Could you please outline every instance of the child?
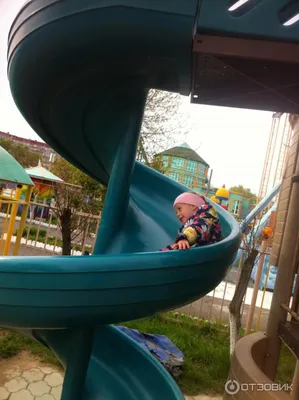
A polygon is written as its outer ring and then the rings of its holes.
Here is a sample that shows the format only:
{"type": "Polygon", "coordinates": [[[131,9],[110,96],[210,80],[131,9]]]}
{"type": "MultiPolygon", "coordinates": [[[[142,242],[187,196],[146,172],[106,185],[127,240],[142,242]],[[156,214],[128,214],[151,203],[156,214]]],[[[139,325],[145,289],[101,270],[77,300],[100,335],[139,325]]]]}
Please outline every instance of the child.
{"type": "Polygon", "coordinates": [[[216,210],[206,201],[204,197],[196,193],[190,192],[185,192],[177,197],[174,202],[174,208],[179,219],[183,225],[180,229],[177,238],[173,244],[161,249],[161,251],[164,251],[180,249],[187,249],[191,247],[197,247],[219,242],[222,238],[221,227],[216,210]]]}

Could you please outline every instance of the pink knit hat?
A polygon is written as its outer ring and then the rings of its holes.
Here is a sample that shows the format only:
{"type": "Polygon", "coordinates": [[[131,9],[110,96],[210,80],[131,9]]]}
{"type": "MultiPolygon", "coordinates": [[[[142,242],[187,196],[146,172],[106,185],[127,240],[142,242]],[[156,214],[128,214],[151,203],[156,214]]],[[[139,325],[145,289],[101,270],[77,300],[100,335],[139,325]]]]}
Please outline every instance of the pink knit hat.
{"type": "Polygon", "coordinates": [[[174,206],[179,203],[182,203],[191,205],[195,206],[199,208],[205,204],[206,204],[205,200],[199,195],[189,192],[184,192],[175,199],[173,206],[174,206]]]}

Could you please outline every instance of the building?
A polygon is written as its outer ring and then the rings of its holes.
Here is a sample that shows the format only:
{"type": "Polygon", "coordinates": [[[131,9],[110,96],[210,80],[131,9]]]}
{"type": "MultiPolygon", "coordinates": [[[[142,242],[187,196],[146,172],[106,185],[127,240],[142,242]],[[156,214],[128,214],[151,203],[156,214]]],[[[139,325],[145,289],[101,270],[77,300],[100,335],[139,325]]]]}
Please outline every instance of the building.
{"type": "Polygon", "coordinates": [[[224,189],[225,185],[220,189],[210,186],[208,192],[208,184],[209,165],[205,160],[186,143],[181,144],[183,145],[173,147],[155,155],[154,160],[156,162],[161,162],[163,166],[163,173],[173,179],[183,184],[192,190],[211,198],[220,190],[225,190],[228,197],[223,204],[228,210],[232,214],[238,219],[243,219],[247,216],[251,209],[250,203],[250,199],[246,198],[243,194],[224,189]]]}
{"type": "Polygon", "coordinates": [[[32,152],[39,153],[41,156],[43,165],[49,167],[52,161],[53,163],[55,156],[55,154],[56,154],[52,148],[46,143],[34,140],[24,138],[13,135],[12,134],[0,131],[0,138],[12,141],[12,142],[24,145],[28,147],[32,152]]]}
{"type": "Polygon", "coordinates": [[[252,208],[250,203],[250,199],[246,197],[242,194],[237,192],[231,191],[229,191],[228,211],[233,215],[242,220],[243,219],[248,215],[252,208]]]}
{"type": "Polygon", "coordinates": [[[216,189],[218,188],[211,188],[208,194],[204,193],[206,192],[205,188],[202,188],[201,193],[207,195],[211,200],[215,201],[220,204],[232,214],[237,220],[241,220],[245,218],[249,213],[253,207],[251,204],[250,199],[245,196],[241,193],[234,191],[230,190],[228,191],[223,184],[222,188],[216,189]]]}
{"type": "Polygon", "coordinates": [[[182,145],[173,147],[155,155],[155,161],[161,161],[164,168],[164,174],[177,181],[180,182],[191,189],[200,192],[201,187],[205,186],[208,180],[208,174],[209,166],[206,161],[201,158],[193,149],[191,149],[187,143],[183,143],[182,145]]]}

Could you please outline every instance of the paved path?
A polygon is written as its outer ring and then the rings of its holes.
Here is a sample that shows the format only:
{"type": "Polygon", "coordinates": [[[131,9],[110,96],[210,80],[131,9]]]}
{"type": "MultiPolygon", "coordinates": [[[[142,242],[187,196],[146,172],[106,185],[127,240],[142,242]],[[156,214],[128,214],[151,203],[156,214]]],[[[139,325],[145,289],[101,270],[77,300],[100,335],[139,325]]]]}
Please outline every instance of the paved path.
{"type": "MultiPolygon", "coordinates": [[[[0,361],[0,400],[60,400],[61,396],[64,373],[59,367],[48,364],[43,364],[37,359],[30,356],[27,352],[23,351],[19,355],[7,360],[0,361]]],[[[186,400],[221,400],[222,396],[212,397],[205,395],[199,395],[197,396],[185,396],[186,400]]]]}
{"type": "Polygon", "coordinates": [[[61,396],[63,379],[63,372],[57,367],[52,365],[40,363],[38,360],[31,357],[25,352],[21,352],[19,355],[8,360],[0,361],[0,400],[60,400],[61,396]]]}
{"type": "Polygon", "coordinates": [[[185,399],[188,400],[222,400],[223,398],[223,396],[214,396],[202,395],[198,395],[196,396],[185,396],[185,399]]]}

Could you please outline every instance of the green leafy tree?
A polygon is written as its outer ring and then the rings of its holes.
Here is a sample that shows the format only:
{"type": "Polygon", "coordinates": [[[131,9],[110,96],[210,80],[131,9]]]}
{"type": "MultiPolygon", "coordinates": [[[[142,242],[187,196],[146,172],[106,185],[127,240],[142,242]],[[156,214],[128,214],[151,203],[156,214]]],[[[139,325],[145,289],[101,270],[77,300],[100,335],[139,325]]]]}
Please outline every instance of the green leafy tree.
{"type": "Polygon", "coordinates": [[[152,161],[147,163],[146,164],[157,171],[163,174],[165,174],[167,171],[169,167],[164,164],[161,156],[155,156],[152,161]]]}
{"type": "Polygon", "coordinates": [[[230,188],[229,191],[234,191],[239,193],[245,197],[249,199],[251,205],[255,204],[257,200],[257,196],[253,193],[252,194],[251,189],[247,188],[246,188],[242,185],[238,185],[230,188]]]}
{"type": "Polygon", "coordinates": [[[32,151],[26,146],[22,144],[11,141],[6,139],[0,138],[0,146],[2,147],[16,159],[22,166],[24,168],[32,167],[37,165],[39,160],[39,158],[42,158],[40,154],[32,151]]]}

